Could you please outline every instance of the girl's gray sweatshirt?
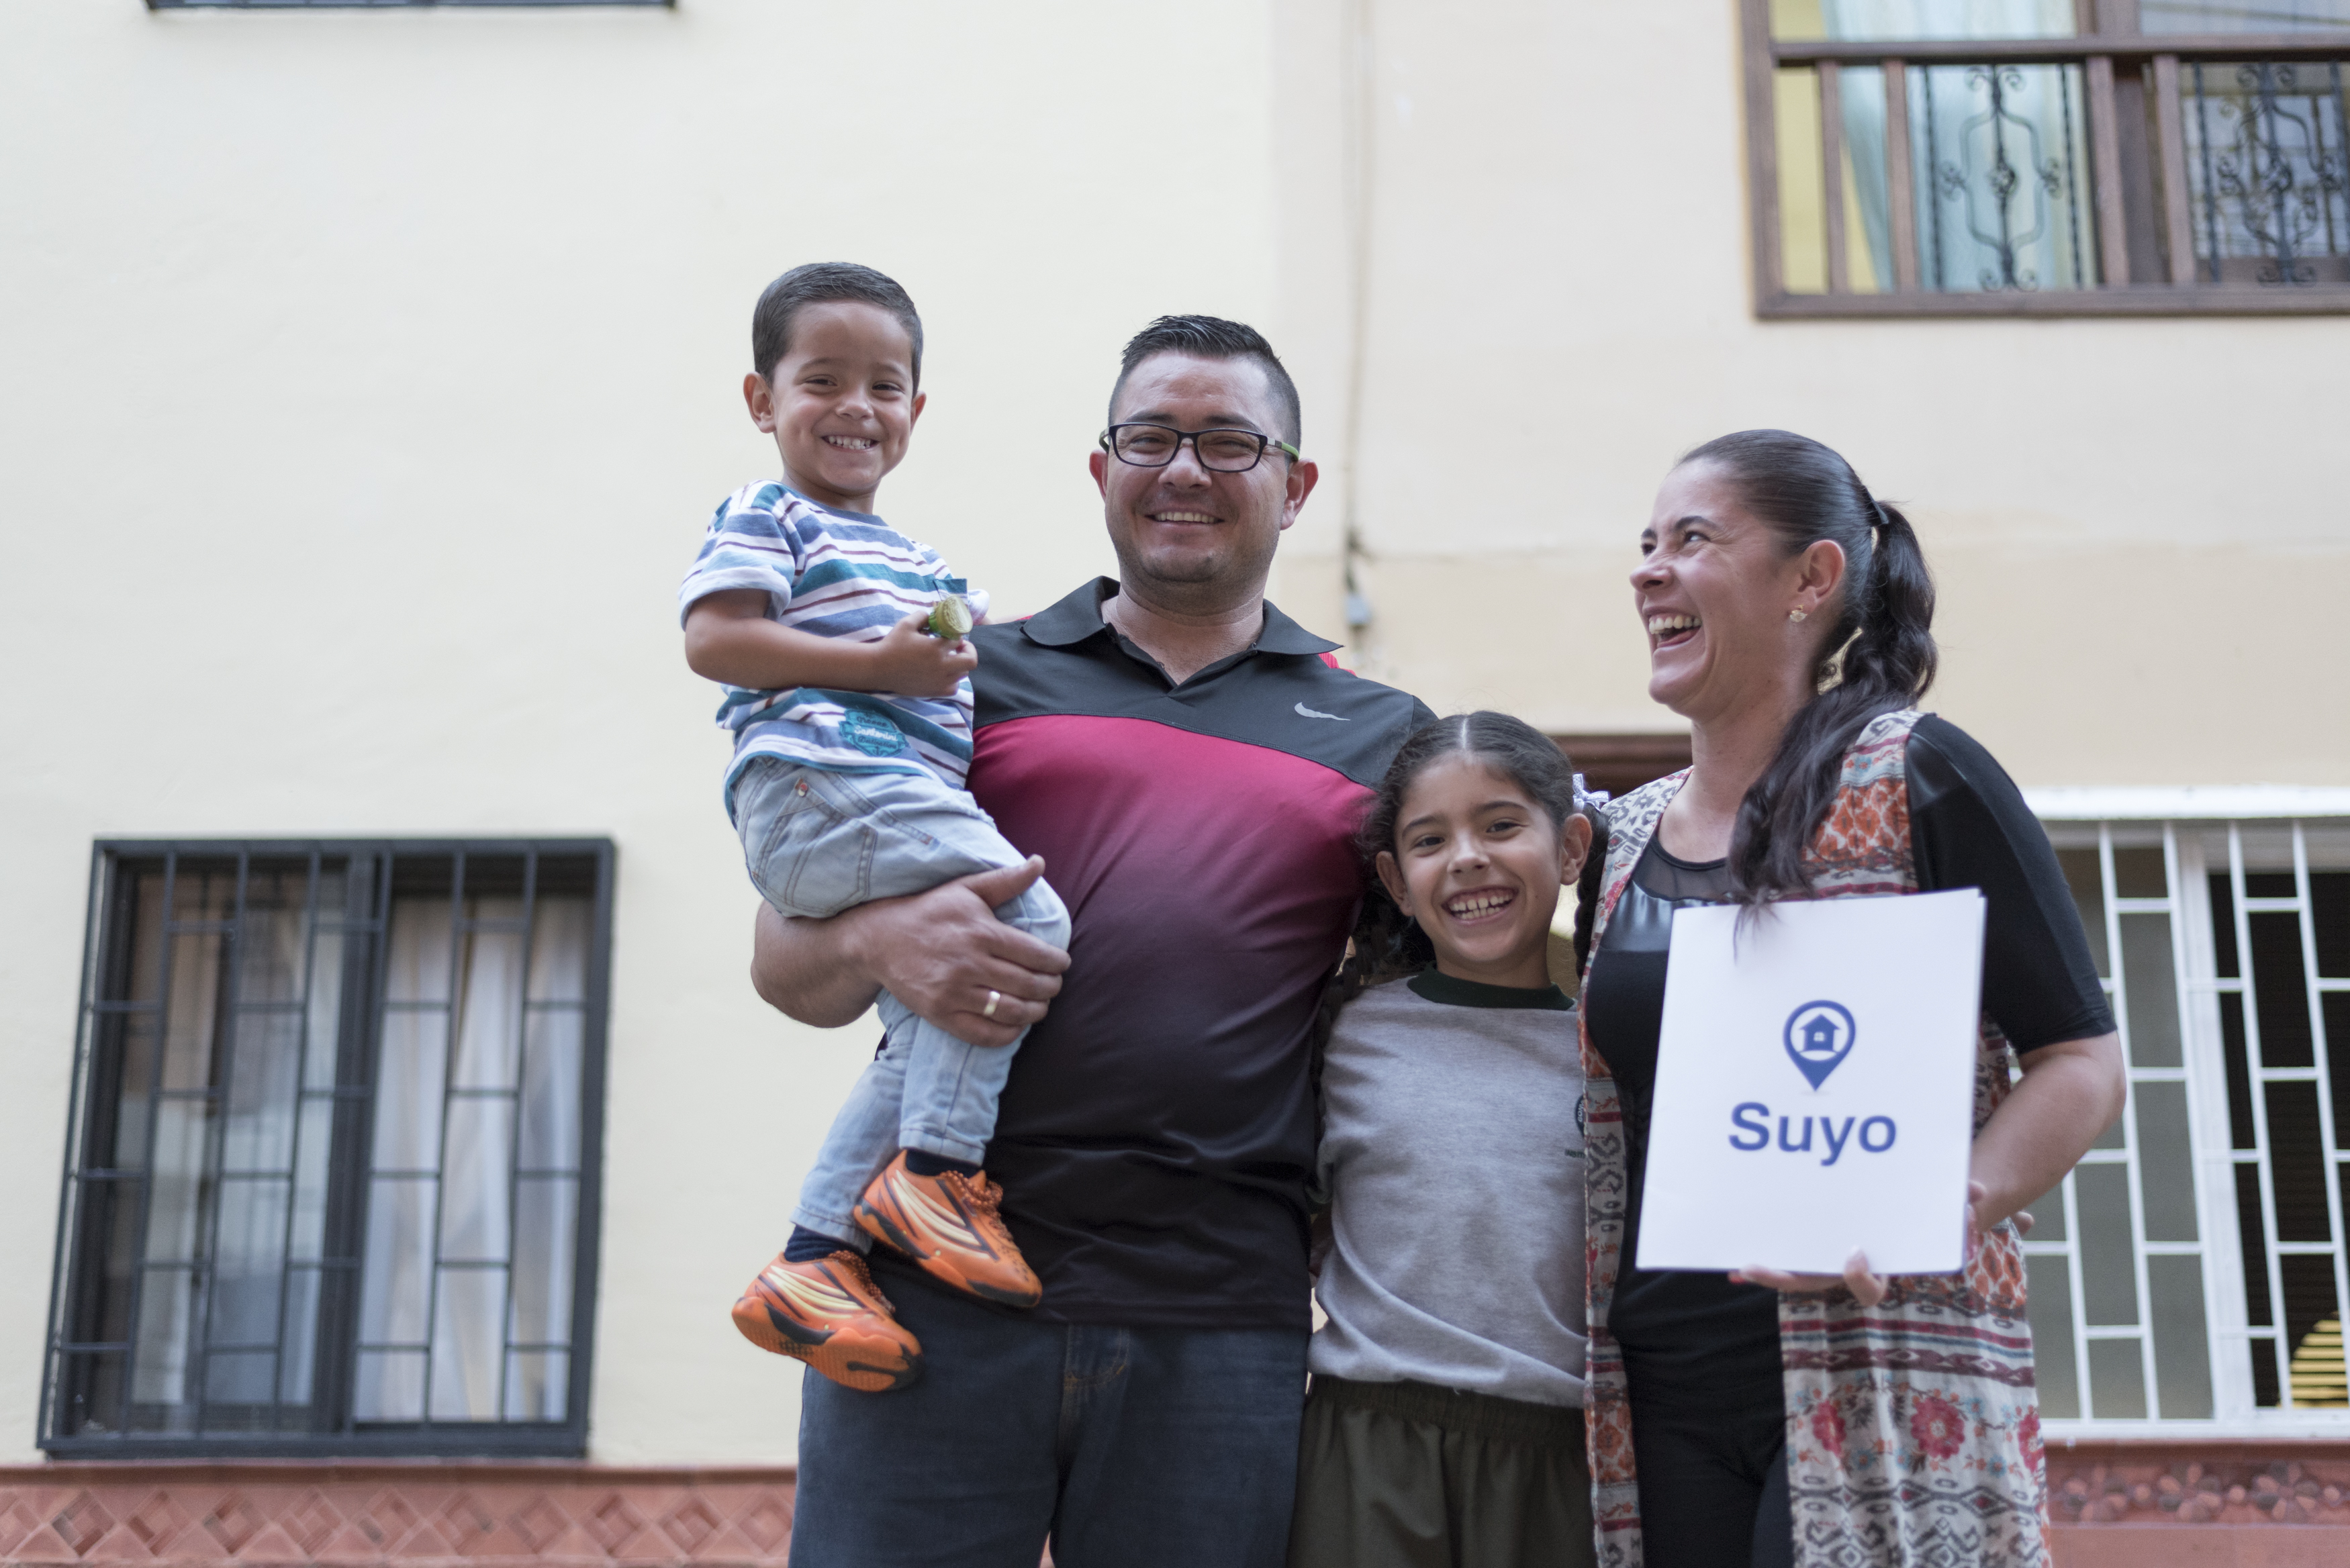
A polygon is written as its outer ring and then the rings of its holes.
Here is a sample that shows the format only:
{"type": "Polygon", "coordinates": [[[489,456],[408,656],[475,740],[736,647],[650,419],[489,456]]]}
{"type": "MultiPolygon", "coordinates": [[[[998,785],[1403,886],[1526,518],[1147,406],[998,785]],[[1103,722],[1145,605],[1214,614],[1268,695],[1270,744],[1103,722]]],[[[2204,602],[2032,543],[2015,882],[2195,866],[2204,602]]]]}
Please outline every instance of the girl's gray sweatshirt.
{"type": "Polygon", "coordinates": [[[1573,1004],[1555,988],[1527,992],[1459,981],[1430,971],[1368,990],[1342,1011],[1327,1048],[1323,1078],[1325,1123],[1317,1184],[1332,1204],[1333,1242],[1315,1291],[1328,1321],[1313,1337],[1308,1364],[1315,1374],[1367,1382],[1409,1380],[1554,1406],[1582,1406],[1586,1361],[1584,1157],[1577,1114],[1583,1085],[1573,1004]]]}

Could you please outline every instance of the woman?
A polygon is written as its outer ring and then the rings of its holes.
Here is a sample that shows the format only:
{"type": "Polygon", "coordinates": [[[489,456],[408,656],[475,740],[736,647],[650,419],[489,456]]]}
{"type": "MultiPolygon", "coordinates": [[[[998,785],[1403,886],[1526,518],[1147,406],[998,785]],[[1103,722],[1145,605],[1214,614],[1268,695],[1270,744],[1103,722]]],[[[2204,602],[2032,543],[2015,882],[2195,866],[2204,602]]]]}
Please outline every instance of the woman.
{"type": "Polygon", "coordinates": [[[1912,708],[1934,675],[1933,589],[1912,528],[1827,447],[1785,431],[1756,431],[1722,437],[1690,452],[1663,483],[1631,583],[1651,646],[1651,696],[1691,722],[1693,766],[1617,802],[1582,1001],[1591,1239],[1589,1422],[1600,1562],[1617,1568],[1715,1568],[1739,1563],[2045,1563],[2043,1484],[2015,1216],[2060,1179],[2121,1109],[2124,1080],[2115,1028],[2054,853],[2006,774],[1966,734],[1912,708]],[[1752,1269],[1728,1275],[1635,1270],[1642,1168],[1673,911],[1690,903],[1897,893],[1980,887],[1987,904],[1968,1266],[1959,1275],[1875,1277],[1857,1253],[1842,1280],[1752,1269]]]}

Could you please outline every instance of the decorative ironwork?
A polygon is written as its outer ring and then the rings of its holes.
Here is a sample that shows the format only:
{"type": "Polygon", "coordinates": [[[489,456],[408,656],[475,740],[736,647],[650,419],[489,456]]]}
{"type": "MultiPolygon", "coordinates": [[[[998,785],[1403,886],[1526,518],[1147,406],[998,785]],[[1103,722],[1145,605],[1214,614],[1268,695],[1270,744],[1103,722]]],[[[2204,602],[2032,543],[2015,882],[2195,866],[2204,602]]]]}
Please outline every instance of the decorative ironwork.
{"type": "Polygon", "coordinates": [[[2345,139],[2342,67],[2339,62],[2302,66],[2280,62],[2250,62],[2233,66],[2231,88],[2207,80],[2230,68],[2197,63],[2191,67],[2201,228],[2199,264],[2210,282],[2222,282],[2231,260],[2250,262],[2250,280],[2265,286],[2299,286],[2350,279],[2350,269],[2323,265],[2350,255],[2350,139],[2345,139]]]}
{"type": "Polygon", "coordinates": [[[1975,280],[1981,290],[2030,292],[2043,286],[2038,268],[2027,256],[2049,236],[2054,205],[2062,202],[2075,282],[2084,275],[2070,70],[2054,70],[2060,103],[2060,151],[2049,153],[2039,123],[2014,109],[2012,100],[2027,94],[2027,67],[2008,64],[1962,67],[1968,94],[1982,94],[1985,106],[1959,127],[1955,156],[1945,160],[1940,153],[1934,99],[1934,79],[1949,71],[1925,69],[1923,93],[1929,177],[1934,287],[1946,287],[1942,204],[1961,208],[1967,236],[1988,255],[1975,280]]]}

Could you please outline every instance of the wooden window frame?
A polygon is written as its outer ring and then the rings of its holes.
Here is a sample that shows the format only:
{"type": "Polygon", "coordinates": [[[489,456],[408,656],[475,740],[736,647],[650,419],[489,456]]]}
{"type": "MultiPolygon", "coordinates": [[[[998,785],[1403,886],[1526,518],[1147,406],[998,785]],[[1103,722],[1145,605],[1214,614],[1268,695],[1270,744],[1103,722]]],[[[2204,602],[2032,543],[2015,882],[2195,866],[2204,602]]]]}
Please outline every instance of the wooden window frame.
{"type": "Polygon", "coordinates": [[[2198,280],[2180,109],[2179,72],[2201,60],[2350,61],[2350,34],[2144,34],[2138,31],[2138,0],[2076,0],[2081,31],[2066,38],[1908,41],[1776,40],[1771,36],[1770,0],[1740,0],[1755,314],[1763,319],[2129,316],[2290,316],[2350,314],[2350,285],[2325,283],[2280,287],[2215,284],[2198,280]],[[2083,66],[2087,89],[2093,218],[2102,274],[2119,279],[2087,288],[2035,292],[1940,292],[1921,288],[1903,67],[1993,63],[2083,66]],[[1828,192],[1843,189],[1841,131],[1834,113],[1842,67],[1884,67],[1887,93],[1887,173],[1895,287],[1885,293],[1846,293],[1842,202],[1825,202],[1829,281],[1827,293],[1790,293],[1783,276],[1774,78],[1781,67],[1812,67],[1819,75],[1823,104],[1821,150],[1828,192]],[[2158,148],[2141,145],[2116,103],[2138,99],[2141,69],[2151,66],[2158,148]]]}

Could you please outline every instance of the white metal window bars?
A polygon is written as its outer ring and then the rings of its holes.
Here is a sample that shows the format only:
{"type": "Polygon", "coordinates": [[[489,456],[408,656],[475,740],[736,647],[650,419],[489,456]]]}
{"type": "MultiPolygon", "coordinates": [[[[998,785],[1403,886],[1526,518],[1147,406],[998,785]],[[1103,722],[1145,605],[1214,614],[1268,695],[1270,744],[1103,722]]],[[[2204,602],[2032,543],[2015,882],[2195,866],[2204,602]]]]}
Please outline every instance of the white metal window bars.
{"type": "Polygon", "coordinates": [[[2033,1208],[2040,1223],[2025,1244],[2044,1415],[2054,1433],[2119,1435],[2197,1422],[2212,1430],[2269,1436],[2350,1434],[2340,1327],[2350,1284],[2344,1209],[2350,1172],[2336,1119],[2350,1098],[2350,1061],[2336,1077],[2327,1046],[2350,1047],[2350,821],[2050,822],[2125,1040],[2130,1108],[2063,1184],[2033,1208]]]}

